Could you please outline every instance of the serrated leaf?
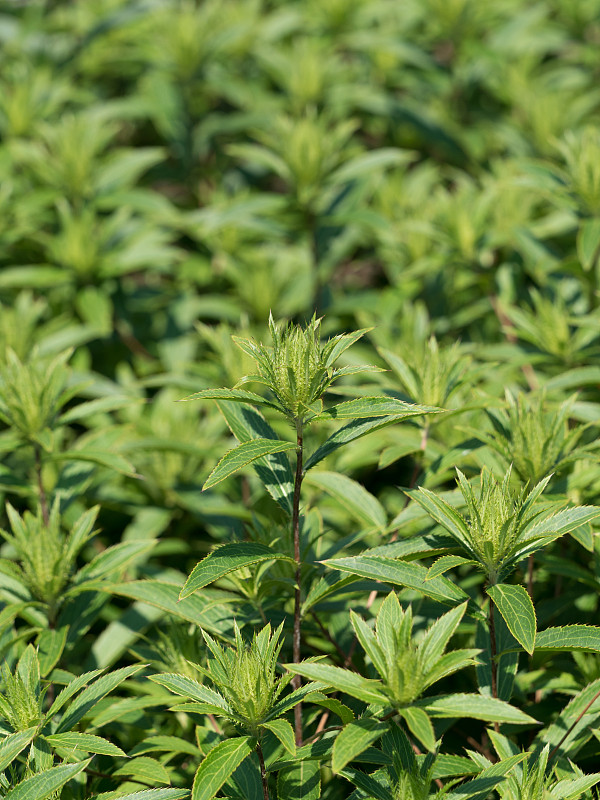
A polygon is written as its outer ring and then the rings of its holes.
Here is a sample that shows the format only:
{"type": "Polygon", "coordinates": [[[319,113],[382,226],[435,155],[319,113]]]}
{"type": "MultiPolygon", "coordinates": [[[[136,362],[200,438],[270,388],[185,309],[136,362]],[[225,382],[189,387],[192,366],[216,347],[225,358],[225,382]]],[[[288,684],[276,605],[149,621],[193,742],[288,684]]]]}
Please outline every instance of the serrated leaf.
{"type": "Polygon", "coordinates": [[[229,705],[221,695],[212,689],[184,675],[173,673],[168,673],[150,676],[150,680],[166,688],[173,693],[190,699],[200,703],[207,703],[217,707],[226,713],[230,713],[229,705]]]}
{"type": "Polygon", "coordinates": [[[415,706],[400,709],[400,714],[405,720],[410,731],[425,747],[430,752],[435,752],[436,739],[432,723],[426,712],[422,709],[415,706]]]}
{"type": "Polygon", "coordinates": [[[581,625],[570,625],[566,626],[549,628],[543,631],[538,632],[535,641],[535,650],[568,650],[580,650],[592,652],[600,652],[600,627],[581,625]]]}
{"type": "Polygon", "coordinates": [[[392,416],[405,418],[427,414],[440,413],[442,409],[430,406],[410,404],[392,397],[374,396],[361,398],[343,402],[322,412],[311,419],[320,420],[363,419],[378,417],[392,416]]]}
{"type": "Polygon", "coordinates": [[[195,400],[209,399],[265,406],[281,411],[281,407],[277,403],[268,400],[253,392],[239,389],[207,389],[195,393],[184,398],[180,402],[195,400]]]}
{"type": "Polygon", "coordinates": [[[477,694],[458,694],[444,696],[429,700],[420,701],[419,705],[423,706],[425,710],[435,717],[452,718],[464,718],[479,719],[488,722],[503,722],[517,724],[527,724],[536,723],[535,719],[519,709],[495,698],[477,694]]]}
{"type": "Polygon", "coordinates": [[[147,756],[139,756],[128,761],[113,773],[116,776],[123,776],[153,784],[157,783],[170,784],[170,777],[168,772],[163,765],[156,760],[147,756]]]}
{"type": "Polygon", "coordinates": [[[342,769],[382,736],[388,728],[387,723],[373,718],[366,717],[351,722],[345,726],[335,739],[332,754],[332,763],[331,767],[334,773],[339,773],[342,769]]]}
{"type": "Polygon", "coordinates": [[[33,775],[20,782],[17,786],[7,792],[4,800],[47,800],[66,783],[85,769],[90,763],[90,759],[73,764],[63,764],[33,775]]]}
{"type": "Polygon", "coordinates": [[[372,579],[386,582],[396,585],[405,586],[419,591],[433,599],[453,606],[468,600],[466,593],[458,586],[442,576],[426,581],[427,569],[417,564],[376,556],[357,556],[338,559],[330,559],[323,562],[330,568],[372,579]]]}
{"type": "Polygon", "coordinates": [[[211,800],[241,763],[253,751],[253,740],[250,736],[229,739],[221,742],[211,749],[200,765],[195,776],[192,791],[192,800],[211,800]]]}
{"type": "Polygon", "coordinates": [[[57,726],[56,733],[61,733],[69,730],[91,711],[99,701],[116,688],[124,681],[144,668],[144,665],[137,664],[125,667],[105,675],[83,690],[79,696],[75,699],[57,726]]]}
{"type": "Polygon", "coordinates": [[[113,796],[117,800],[182,800],[188,797],[190,793],[187,789],[163,788],[159,789],[148,789],[125,794],[115,794],[111,793],[101,795],[102,800],[112,800],[113,796]]]}
{"type": "Polygon", "coordinates": [[[288,670],[294,673],[342,691],[366,703],[384,704],[388,702],[387,696],[383,693],[381,682],[374,680],[368,679],[348,670],[330,665],[317,663],[303,662],[299,664],[283,664],[288,670]]]}
{"type": "Polygon", "coordinates": [[[428,581],[443,574],[451,569],[464,564],[468,564],[477,566],[479,562],[456,555],[445,555],[437,559],[428,570],[425,580],[428,581]]]}
{"type": "Polygon", "coordinates": [[[333,434],[314,452],[306,459],[304,467],[305,473],[326,457],[339,448],[372,432],[380,430],[414,415],[410,414],[397,414],[383,417],[371,417],[367,419],[356,419],[339,429],[333,434]]]}
{"type": "Polygon", "coordinates": [[[294,730],[289,722],[284,719],[277,719],[275,720],[261,723],[261,727],[271,731],[274,735],[281,743],[287,751],[294,755],[296,754],[296,747],[294,730]]]}
{"type": "Polygon", "coordinates": [[[529,654],[533,654],[536,638],[536,619],[534,607],[530,597],[526,589],[519,585],[496,584],[486,589],[487,593],[504,619],[511,633],[529,654]]]}
{"type": "Polygon", "coordinates": [[[225,454],[210,474],[203,486],[203,491],[212,487],[254,461],[266,456],[291,450],[295,450],[297,446],[293,442],[276,441],[269,439],[253,439],[242,444],[225,454]]]}
{"type": "Polygon", "coordinates": [[[221,546],[196,565],[186,582],[180,593],[179,598],[184,599],[198,590],[238,569],[271,560],[285,560],[294,562],[290,557],[272,550],[268,546],[253,542],[230,543],[221,546]]]}
{"type": "Polygon", "coordinates": [[[126,755],[122,749],[100,736],[84,733],[71,731],[64,733],[47,735],[43,738],[54,747],[66,750],[81,750],[89,753],[109,755],[120,757],[125,757],[126,755]]]}
{"type": "Polygon", "coordinates": [[[3,772],[19,754],[32,740],[39,730],[35,726],[22,731],[18,731],[8,735],[0,741],[0,772],[3,772]]]}
{"type": "MultiPolygon", "coordinates": [[[[289,459],[284,453],[272,453],[253,462],[253,468],[267,490],[286,513],[291,516],[294,478],[289,459]]],[[[261,438],[279,441],[277,434],[260,413],[253,407],[225,401],[216,401],[218,407],[234,436],[242,443],[252,440],[261,438]]]]}

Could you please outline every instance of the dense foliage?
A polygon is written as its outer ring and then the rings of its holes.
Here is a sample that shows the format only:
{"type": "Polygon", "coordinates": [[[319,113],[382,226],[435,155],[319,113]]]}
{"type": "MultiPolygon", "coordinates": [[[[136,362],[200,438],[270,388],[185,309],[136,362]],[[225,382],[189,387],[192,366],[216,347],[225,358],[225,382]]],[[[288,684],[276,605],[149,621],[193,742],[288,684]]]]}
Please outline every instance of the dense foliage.
{"type": "Polygon", "coordinates": [[[488,800],[592,800],[600,777],[600,527],[600,365],[600,0],[71,0],[0,1],[0,526],[0,797],[10,800],[319,800],[488,800]]]}

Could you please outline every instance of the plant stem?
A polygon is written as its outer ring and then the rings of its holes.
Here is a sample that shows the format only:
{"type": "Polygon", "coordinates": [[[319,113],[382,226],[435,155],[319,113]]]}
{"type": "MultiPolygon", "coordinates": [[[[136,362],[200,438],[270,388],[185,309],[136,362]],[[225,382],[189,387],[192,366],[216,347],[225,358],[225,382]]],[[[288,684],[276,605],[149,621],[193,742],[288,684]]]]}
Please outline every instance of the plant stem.
{"type": "Polygon", "coordinates": [[[258,756],[260,767],[261,776],[264,800],[269,800],[268,782],[263,753],[260,743],[257,743],[256,750],[258,756]]]}
{"type": "Polygon", "coordinates": [[[49,525],[49,512],[46,494],[43,486],[42,473],[42,465],[41,450],[39,445],[34,445],[35,468],[38,487],[39,497],[43,520],[46,527],[49,525]]]}
{"type": "MultiPolygon", "coordinates": [[[[299,663],[301,659],[301,562],[300,539],[300,496],[303,474],[303,424],[301,419],[296,419],[297,443],[297,454],[292,513],[292,530],[294,549],[294,558],[296,562],[295,580],[296,584],[295,591],[293,635],[293,663],[299,663]]],[[[297,747],[302,745],[302,707],[300,703],[294,707],[295,737],[297,747]]],[[[301,685],[301,676],[295,675],[291,681],[293,689],[298,689],[301,685]]]]}
{"type": "MultiPolygon", "coordinates": [[[[496,657],[497,653],[496,644],[496,636],[494,618],[494,604],[490,596],[489,611],[489,625],[490,641],[491,663],[491,688],[493,698],[498,698],[497,685],[497,668],[496,657]]],[[[494,728],[497,733],[499,733],[499,723],[494,721],[494,728]]]]}
{"type": "Polygon", "coordinates": [[[534,555],[532,552],[529,556],[528,561],[527,589],[527,590],[531,600],[533,601],[533,585],[534,563],[534,555]]]}
{"type": "Polygon", "coordinates": [[[565,733],[561,739],[558,743],[549,754],[548,761],[550,761],[578,723],[594,703],[600,696],[600,691],[598,691],[589,702],[575,720],[565,733]]]}

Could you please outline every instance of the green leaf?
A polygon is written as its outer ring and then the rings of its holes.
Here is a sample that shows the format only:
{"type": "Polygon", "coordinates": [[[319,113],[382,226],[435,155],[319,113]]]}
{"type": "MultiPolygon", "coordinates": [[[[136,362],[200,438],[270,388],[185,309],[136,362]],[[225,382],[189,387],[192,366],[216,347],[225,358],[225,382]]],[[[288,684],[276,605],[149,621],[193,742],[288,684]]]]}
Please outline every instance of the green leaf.
{"type": "Polygon", "coordinates": [[[595,773],[582,776],[572,779],[567,778],[560,780],[552,787],[551,794],[551,800],[580,800],[584,792],[587,792],[591,787],[600,782],[600,773],[595,773]]]}
{"type": "Polygon", "coordinates": [[[86,463],[91,463],[106,467],[121,474],[135,477],[139,477],[133,464],[120,455],[103,451],[93,450],[88,448],[79,450],[67,450],[59,452],[54,452],[48,459],[52,461],[78,461],[86,463]]]}
{"type": "Polygon", "coordinates": [[[285,560],[293,562],[290,557],[272,550],[268,547],[259,543],[247,542],[226,544],[218,548],[197,564],[188,578],[178,597],[184,599],[200,589],[230,573],[238,569],[271,560],[285,560]]]}
{"type": "Polygon", "coordinates": [[[536,723],[536,720],[524,712],[498,699],[477,694],[465,694],[457,693],[436,698],[431,700],[426,699],[418,703],[429,713],[435,717],[450,718],[467,718],[483,720],[487,722],[503,722],[517,724],[525,724],[536,723]]]}
{"type": "MultiPolygon", "coordinates": [[[[266,489],[287,514],[291,516],[294,478],[289,459],[284,453],[273,453],[253,462],[253,467],[266,489]]],[[[277,434],[260,413],[252,407],[225,401],[217,401],[217,405],[234,436],[242,443],[252,440],[261,438],[279,441],[277,434]]]]}
{"type": "Polygon", "coordinates": [[[225,454],[210,474],[203,486],[203,491],[214,486],[220,482],[254,461],[268,455],[297,449],[293,442],[276,441],[269,439],[254,439],[242,444],[225,454]]]}
{"type": "Polygon", "coordinates": [[[140,756],[128,761],[113,773],[116,776],[122,776],[152,784],[158,783],[171,784],[169,773],[161,763],[154,759],[146,756],[140,756]]]}
{"type": "Polygon", "coordinates": [[[95,707],[98,702],[128,678],[140,671],[145,665],[136,664],[119,669],[100,678],[82,691],[70,706],[67,712],[57,726],[56,733],[61,733],[69,730],[95,707]]]}
{"type": "Polygon", "coordinates": [[[351,722],[345,726],[335,739],[332,755],[332,763],[331,767],[334,773],[339,773],[342,769],[383,735],[388,727],[387,723],[373,718],[366,717],[351,722]]]}
{"type": "Polygon", "coordinates": [[[207,703],[217,707],[226,713],[232,713],[229,705],[221,695],[212,689],[186,676],[174,673],[169,673],[150,676],[150,680],[158,684],[163,686],[173,693],[193,700],[199,703],[207,703]]]}
{"type": "Polygon", "coordinates": [[[318,800],[321,795],[321,787],[320,766],[318,762],[312,761],[299,761],[298,763],[280,770],[277,781],[277,795],[280,800],[318,800]]]}
{"type": "Polygon", "coordinates": [[[445,555],[437,559],[429,569],[427,573],[426,580],[430,580],[443,574],[447,571],[463,564],[467,564],[479,566],[479,562],[456,555],[445,555]]]}
{"type": "Polygon", "coordinates": [[[358,787],[359,793],[354,792],[351,796],[354,800],[390,800],[393,796],[388,788],[389,782],[386,778],[382,778],[385,774],[383,770],[379,770],[375,773],[371,774],[367,774],[351,767],[346,767],[341,773],[345,778],[358,787]],[[385,780],[385,786],[376,779],[374,775],[385,780]]]}
{"type": "Polygon", "coordinates": [[[355,716],[351,709],[336,698],[329,697],[319,692],[315,692],[306,698],[309,703],[319,705],[328,709],[333,713],[340,717],[343,724],[349,723],[354,720],[355,716]]]}
{"type": "Polygon", "coordinates": [[[387,515],[381,503],[369,492],[357,482],[340,473],[324,471],[312,471],[306,477],[305,482],[322,489],[337,499],[349,513],[368,525],[381,530],[385,528],[387,523],[387,515]]]}
{"type": "Polygon", "coordinates": [[[229,739],[221,742],[212,749],[201,763],[195,775],[192,791],[192,800],[211,800],[241,763],[253,751],[254,741],[251,737],[246,736],[229,739]]]}
{"type": "Polygon", "coordinates": [[[569,625],[562,627],[553,627],[537,633],[535,644],[535,650],[548,650],[553,651],[568,650],[580,650],[594,652],[600,652],[600,627],[581,625],[569,625]]]}
{"type": "Polygon", "coordinates": [[[395,415],[380,417],[372,416],[366,419],[356,419],[339,429],[333,434],[313,453],[306,459],[304,467],[305,473],[326,457],[340,447],[345,445],[372,432],[380,430],[414,415],[410,414],[395,414],[395,415]]]}
{"type": "Polygon", "coordinates": [[[85,769],[90,763],[90,759],[73,764],[63,764],[33,775],[27,778],[6,793],[5,800],[47,800],[66,783],[85,769]]]}
{"type": "Polygon", "coordinates": [[[132,793],[122,794],[118,793],[102,794],[102,800],[137,800],[182,800],[189,796],[189,790],[185,789],[165,788],[159,789],[152,789],[137,791],[132,793]]]}
{"type": "Polygon", "coordinates": [[[364,678],[358,674],[342,668],[318,663],[303,662],[299,664],[283,664],[288,670],[314,681],[318,681],[350,695],[366,703],[386,704],[388,700],[382,689],[382,684],[378,681],[364,678]]]}
{"type": "Polygon", "coordinates": [[[483,800],[488,797],[492,789],[497,785],[505,780],[507,775],[516,764],[520,763],[527,757],[527,753],[519,753],[497,762],[481,772],[473,779],[463,784],[458,788],[444,796],[445,800],[466,800],[475,796],[477,800],[483,800]]]}
{"type": "Polygon", "coordinates": [[[440,413],[442,409],[428,406],[411,404],[394,398],[381,396],[359,398],[343,402],[315,416],[310,420],[364,419],[389,416],[393,415],[398,418],[407,418],[427,414],[440,413]]]}
{"type": "Polygon", "coordinates": [[[460,587],[443,577],[426,580],[428,570],[420,565],[376,556],[358,556],[323,561],[330,568],[351,573],[363,577],[386,582],[415,589],[437,601],[455,606],[468,600],[468,596],[460,587]]]}
{"type": "Polygon", "coordinates": [[[405,720],[410,731],[425,747],[430,752],[434,752],[436,745],[436,739],[432,723],[426,712],[422,709],[415,706],[401,709],[399,713],[405,720]]]}
{"type": "Polygon", "coordinates": [[[593,267],[600,255],[600,219],[596,218],[583,220],[578,231],[576,241],[577,253],[582,266],[585,271],[590,271],[593,267]]]}
{"type": "Polygon", "coordinates": [[[63,750],[81,750],[89,753],[109,755],[120,757],[125,757],[126,755],[123,750],[104,738],[90,734],[70,731],[65,733],[53,734],[45,736],[46,741],[56,748],[60,748],[63,750]]]}
{"type": "Polygon", "coordinates": [[[281,743],[287,751],[294,755],[296,754],[296,747],[294,730],[289,722],[283,718],[271,721],[262,723],[261,727],[271,731],[281,743]]]}
{"type": "Polygon", "coordinates": [[[24,748],[31,742],[38,731],[37,727],[27,729],[10,734],[1,740],[0,745],[0,772],[3,772],[24,748]]]}
{"type": "Polygon", "coordinates": [[[59,628],[48,628],[41,632],[37,642],[41,676],[46,677],[54,667],[60,658],[63,652],[66,643],[68,631],[68,626],[64,625],[59,628]]]}
{"type": "Polygon", "coordinates": [[[534,741],[534,746],[541,749],[544,745],[548,744],[551,750],[560,745],[558,752],[559,756],[567,755],[573,759],[577,752],[592,736],[592,729],[597,726],[600,719],[600,679],[596,679],[577,694],[568,704],[554,721],[540,732],[534,741]],[[564,736],[568,730],[568,736],[564,736]]]}
{"type": "Polygon", "coordinates": [[[504,619],[511,633],[529,654],[533,654],[536,637],[536,617],[534,607],[530,597],[525,588],[519,585],[496,584],[487,588],[487,593],[504,619]]]}
{"type": "Polygon", "coordinates": [[[270,401],[253,392],[237,389],[207,389],[195,393],[182,399],[180,402],[202,399],[210,399],[266,406],[282,411],[281,407],[275,402],[270,401]]]}

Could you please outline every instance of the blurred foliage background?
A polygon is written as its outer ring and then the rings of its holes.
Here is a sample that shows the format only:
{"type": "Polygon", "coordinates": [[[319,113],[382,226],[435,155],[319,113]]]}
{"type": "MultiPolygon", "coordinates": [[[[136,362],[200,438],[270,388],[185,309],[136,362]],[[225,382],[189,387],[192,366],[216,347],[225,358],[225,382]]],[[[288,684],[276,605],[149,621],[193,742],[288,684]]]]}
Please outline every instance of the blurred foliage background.
{"type": "MultiPolygon", "coordinates": [[[[86,563],[110,545],[128,543],[127,574],[178,583],[217,542],[245,536],[273,542],[277,509],[252,471],[201,494],[202,484],[232,439],[216,407],[174,402],[200,389],[232,385],[253,366],[231,340],[231,333],[266,340],[268,314],[301,322],[321,314],[326,336],[372,326],[373,330],[344,356],[345,364],[373,363],[387,371],[339,383],[338,395],[381,394],[446,408],[448,413],[377,433],[327,460],[327,467],[362,483],[378,504],[365,513],[363,494],[350,504],[342,490],[310,481],[306,501],[320,500],[306,521],[317,560],[356,543],[372,547],[424,524],[397,487],[454,488],[454,466],[473,476],[484,465],[503,475],[512,452],[518,454],[522,481],[554,473],[553,491],[578,502],[597,503],[600,481],[593,445],[600,413],[600,0],[172,0],[8,1],[0,2],[0,491],[17,509],[50,512],[57,497],[66,528],[97,503],[100,537],[82,545],[86,563]],[[543,431],[553,431],[552,441],[533,454],[543,431]]],[[[90,667],[115,664],[134,642],[146,661],[150,645],[139,639],[162,612],[139,599],[129,608],[122,599],[97,594],[85,617],[70,625],[65,653],[90,667]]],[[[573,599],[583,620],[594,621],[597,577],[584,578],[565,572],[561,598],[540,572],[539,623],[569,622],[565,597],[573,599]]],[[[256,624],[277,600],[273,589],[291,580],[276,564],[273,581],[239,580],[218,601],[244,600],[237,622],[256,624]]],[[[211,623],[216,631],[231,630],[227,606],[215,606],[211,623]]],[[[585,547],[597,573],[596,552],[588,529],[569,548],[585,547]]],[[[339,611],[339,641],[350,635],[344,608],[339,611]]],[[[51,616],[59,615],[58,590],[48,592],[51,616]]],[[[154,637],[155,661],[171,650],[154,637]]],[[[12,629],[3,638],[6,653],[15,646],[12,629]]],[[[17,558],[8,541],[2,555],[17,558]]]]}

